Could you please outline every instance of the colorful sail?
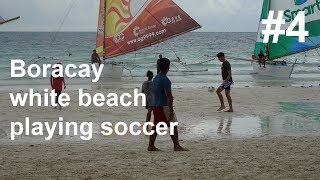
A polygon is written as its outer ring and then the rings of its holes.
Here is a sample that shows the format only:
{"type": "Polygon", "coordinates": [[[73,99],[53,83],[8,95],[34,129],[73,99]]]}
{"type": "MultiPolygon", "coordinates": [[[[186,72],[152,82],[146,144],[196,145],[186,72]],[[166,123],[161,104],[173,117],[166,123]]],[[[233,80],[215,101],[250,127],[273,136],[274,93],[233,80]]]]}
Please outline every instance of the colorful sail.
{"type": "MultiPolygon", "coordinates": [[[[104,17],[105,31],[104,29],[105,44],[104,49],[106,57],[113,57],[143,48],[152,45],[181,34],[200,28],[202,27],[186,13],[176,4],[171,0],[106,0],[105,4],[106,6],[105,11],[105,15],[100,15],[100,19],[104,17]]],[[[99,47],[101,47],[101,43],[99,43],[99,47]]]]}
{"type": "MultiPolygon", "coordinates": [[[[283,10],[286,24],[282,26],[283,29],[287,29],[297,15],[299,11],[305,11],[306,15],[306,31],[309,31],[309,37],[307,37],[305,42],[300,43],[298,37],[288,37],[282,34],[279,38],[278,43],[272,43],[273,37],[271,36],[267,45],[267,48],[269,52],[269,56],[271,60],[294,54],[310,50],[316,48],[320,47],[320,0],[265,0],[262,12],[263,16],[261,18],[267,19],[265,12],[266,7],[276,12],[283,10]]],[[[262,30],[260,27],[258,35],[255,52],[256,57],[258,53],[262,48],[261,42],[263,41],[263,36],[260,36],[262,30]]],[[[295,30],[298,30],[298,27],[295,27],[295,30]]],[[[277,15],[277,13],[274,14],[277,15]]]]}

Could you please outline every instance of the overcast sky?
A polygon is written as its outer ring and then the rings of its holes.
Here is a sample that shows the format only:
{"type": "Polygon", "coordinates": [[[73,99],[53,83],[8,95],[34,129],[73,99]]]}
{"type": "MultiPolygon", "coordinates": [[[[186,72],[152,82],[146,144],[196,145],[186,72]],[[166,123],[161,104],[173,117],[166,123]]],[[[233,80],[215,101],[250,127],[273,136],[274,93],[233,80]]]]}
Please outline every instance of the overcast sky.
{"type": "MultiPolygon", "coordinates": [[[[254,32],[257,30],[258,22],[262,5],[262,0],[175,0],[176,3],[204,27],[197,31],[208,32],[254,32]]],[[[7,18],[20,15],[21,19],[15,22],[0,26],[0,31],[57,31],[69,5],[72,0],[0,0],[0,16],[7,18]]],[[[74,6],[67,17],[60,31],[96,31],[98,11],[99,4],[99,0],[75,0],[74,6]]]]}

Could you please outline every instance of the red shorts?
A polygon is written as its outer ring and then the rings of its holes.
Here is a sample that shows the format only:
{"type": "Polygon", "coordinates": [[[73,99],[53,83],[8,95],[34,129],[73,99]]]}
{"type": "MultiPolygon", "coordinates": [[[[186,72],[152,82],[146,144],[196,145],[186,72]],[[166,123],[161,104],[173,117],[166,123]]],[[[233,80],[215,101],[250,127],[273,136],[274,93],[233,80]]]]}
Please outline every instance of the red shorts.
{"type": "Polygon", "coordinates": [[[170,122],[177,122],[177,119],[175,114],[172,120],[169,120],[170,112],[170,111],[169,107],[165,106],[163,107],[152,107],[154,118],[154,123],[155,127],[158,123],[163,122],[164,122],[169,126],[170,126],[170,122]]]}

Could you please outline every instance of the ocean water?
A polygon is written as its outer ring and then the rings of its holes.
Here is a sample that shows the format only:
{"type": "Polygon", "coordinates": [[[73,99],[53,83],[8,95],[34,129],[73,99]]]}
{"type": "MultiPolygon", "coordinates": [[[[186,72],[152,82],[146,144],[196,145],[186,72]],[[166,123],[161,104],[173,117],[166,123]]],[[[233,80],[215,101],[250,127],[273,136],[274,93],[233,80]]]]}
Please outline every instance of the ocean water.
{"type": "MultiPolygon", "coordinates": [[[[156,71],[155,62],[159,54],[174,60],[178,56],[185,64],[193,64],[186,67],[180,64],[173,64],[169,75],[175,85],[176,88],[218,86],[221,82],[220,70],[221,64],[216,60],[212,60],[218,52],[225,52],[226,55],[232,57],[238,57],[250,59],[254,46],[256,33],[206,33],[192,32],[153,46],[131,53],[111,59],[111,61],[126,61],[135,63],[126,66],[119,86],[126,87],[138,86],[141,82],[145,80],[145,75],[148,70],[156,71]],[[199,72],[183,72],[183,70],[196,70],[199,72]],[[209,62],[201,63],[205,61],[209,62]]],[[[27,66],[35,63],[40,65],[49,63],[54,64],[57,60],[61,60],[64,65],[70,63],[77,64],[90,63],[91,52],[95,47],[95,39],[96,33],[92,32],[61,32],[57,33],[43,32],[0,32],[0,88],[1,90],[14,89],[14,90],[25,89],[32,87],[47,87],[49,84],[49,78],[10,78],[10,59],[21,59],[25,61],[27,66]],[[45,59],[36,59],[39,57],[45,57],[45,59]]],[[[301,64],[297,65],[290,80],[259,76],[253,73],[252,67],[250,62],[234,59],[230,59],[233,70],[233,77],[235,81],[235,87],[254,86],[319,86],[320,82],[320,57],[316,49],[312,51],[292,56],[284,60],[293,61],[297,58],[301,64]]],[[[70,87],[75,89],[80,86],[85,86],[89,88],[96,85],[90,83],[90,79],[72,78],[74,79],[66,79],[70,87]]]]}

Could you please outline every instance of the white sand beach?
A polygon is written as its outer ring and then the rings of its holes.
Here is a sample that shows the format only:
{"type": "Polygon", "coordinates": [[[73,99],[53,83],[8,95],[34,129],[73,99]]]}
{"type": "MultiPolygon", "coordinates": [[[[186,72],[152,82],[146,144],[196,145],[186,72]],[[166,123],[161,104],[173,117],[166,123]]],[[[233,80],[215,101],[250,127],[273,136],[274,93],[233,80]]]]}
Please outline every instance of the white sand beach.
{"type": "MultiPolygon", "coordinates": [[[[59,117],[63,117],[67,121],[73,121],[77,122],[90,121],[98,124],[105,121],[114,123],[119,121],[130,122],[136,121],[144,122],[146,111],[144,107],[119,107],[115,108],[105,107],[95,107],[81,108],[77,106],[77,91],[67,91],[73,100],[70,106],[62,109],[63,111],[55,110],[51,107],[12,107],[8,92],[0,92],[0,107],[1,111],[0,122],[1,127],[0,152],[0,179],[156,179],[317,179],[320,175],[320,146],[319,131],[294,135],[294,136],[250,132],[250,123],[246,124],[238,120],[231,124],[228,131],[224,135],[212,137],[210,133],[217,135],[217,129],[210,127],[210,122],[214,128],[220,118],[239,118],[243,120],[252,117],[276,117],[282,114],[279,102],[320,102],[320,88],[284,87],[253,87],[249,88],[234,88],[232,91],[235,113],[216,112],[219,105],[217,96],[206,89],[174,89],[176,111],[180,124],[180,134],[181,144],[191,150],[187,152],[174,152],[169,136],[159,137],[156,145],[163,151],[157,152],[147,152],[148,138],[144,135],[134,137],[130,135],[105,137],[101,135],[99,127],[94,128],[94,138],[90,141],[81,141],[79,137],[55,136],[53,140],[45,142],[42,137],[31,137],[23,136],[14,141],[10,141],[10,122],[17,121],[23,121],[25,117],[30,117],[34,121],[57,121],[59,117]],[[239,136],[234,132],[241,132],[239,123],[246,132],[245,136],[239,136]],[[199,128],[198,123],[207,122],[199,128]]],[[[132,90],[119,89],[115,90],[101,90],[102,93],[114,92],[120,93],[132,90]]],[[[99,91],[91,91],[92,95],[99,91]]],[[[261,131],[257,128],[252,130],[261,131]]]]}

